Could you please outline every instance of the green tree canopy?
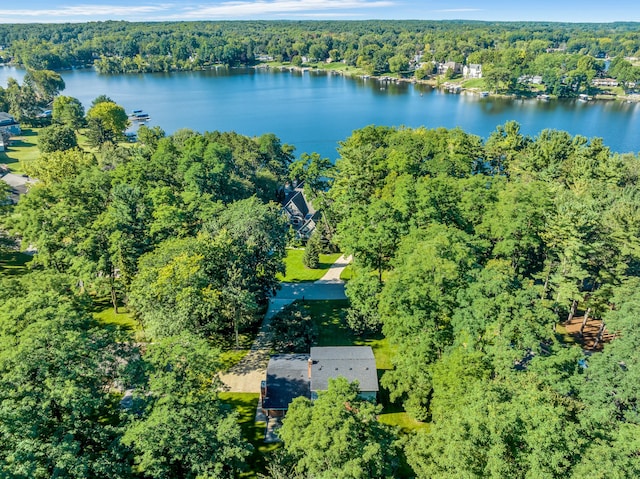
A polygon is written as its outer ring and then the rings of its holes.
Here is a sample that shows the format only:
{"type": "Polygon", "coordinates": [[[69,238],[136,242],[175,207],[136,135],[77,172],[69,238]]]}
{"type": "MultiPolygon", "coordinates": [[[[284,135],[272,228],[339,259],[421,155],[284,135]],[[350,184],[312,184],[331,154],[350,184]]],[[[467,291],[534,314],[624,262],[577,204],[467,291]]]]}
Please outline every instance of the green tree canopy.
{"type": "Polygon", "coordinates": [[[44,128],[38,133],[38,147],[42,153],[50,153],[56,151],[65,151],[77,147],[77,138],[73,129],[65,125],[54,124],[44,128]]]}
{"type": "Polygon", "coordinates": [[[234,478],[244,467],[244,461],[252,449],[251,445],[243,441],[237,415],[229,410],[217,397],[218,382],[215,376],[218,370],[217,353],[205,340],[186,334],[176,337],[171,337],[150,345],[142,359],[144,363],[148,380],[137,392],[130,424],[122,441],[133,448],[137,469],[144,477],[169,479],[180,477],[188,479],[205,478],[234,478]]]}
{"type": "Polygon", "coordinates": [[[78,99],[72,97],[61,95],[57,95],[53,101],[52,114],[53,122],[65,125],[77,132],[85,123],[85,111],[83,106],[78,99]]]}
{"type": "Polygon", "coordinates": [[[3,298],[0,314],[0,449],[0,474],[17,478],[48,478],[56,476],[74,478],[130,478],[131,464],[128,450],[119,442],[122,432],[119,421],[118,396],[113,394],[111,388],[115,382],[128,383],[124,368],[132,358],[132,351],[114,331],[96,327],[93,319],[84,309],[82,297],[76,295],[72,278],[58,275],[44,275],[40,272],[27,275],[18,280],[4,281],[1,287],[3,298]]]}
{"type": "Polygon", "coordinates": [[[100,101],[89,109],[87,113],[88,127],[88,136],[89,140],[93,146],[99,146],[105,143],[113,142],[121,138],[129,122],[126,112],[122,107],[111,101],[100,101]]]}
{"type": "Polygon", "coordinates": [[[278,435],[283,439],[286,452],[291,455],[297,473],[309,477],[346,479],[382,478],[392,476],[399,465],[397,439],[389,427],[378,422],[376,418],[379,408],[373,404],[358,398],[358,386],[354,383],[350,384],[343,377],[329,381],[329,390],[321,393],[313,403],[305,398],[297,398],[291,404],[278,435]]]}

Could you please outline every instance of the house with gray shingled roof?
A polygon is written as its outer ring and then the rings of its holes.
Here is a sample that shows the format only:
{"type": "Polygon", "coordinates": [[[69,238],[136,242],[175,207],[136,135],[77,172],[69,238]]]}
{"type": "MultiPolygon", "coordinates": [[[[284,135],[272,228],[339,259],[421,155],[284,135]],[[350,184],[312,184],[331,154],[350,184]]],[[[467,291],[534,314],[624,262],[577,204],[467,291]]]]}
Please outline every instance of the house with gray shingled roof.
{"type": "Polygon", "coordinates": [[[349,382],[358,381],[361,398],[375,401],[379,390],[375,359],[371,346],[340,346],[338,347],[312,347],[310,357],[311,364],[310,387],[312,398],[317,397],[317,393],[328,389],[329,378],[345,377],[349,382]]]}
{"type": "Polygon", "coordinates": [[[15,120],[13,116],[8,113],[4,112],[0,112],[0,129],[6,130],[11,136],[21,135],[21,129],[19,123],[15,120]]]}
{"type": "Polygon", "coordinates": [[[301,184],[294,188],[285,190],[285,197],[282,206],[282,210],[296,234],[299,238],[308,239],[315,229],[320,217],[320,212],[315,209],[312,204],[307,198],[301,184]]]}
{"type": "Polygon", "coordinates": [[[357,381],[360,389],[360,397],[367,400],[376,401],[379,389],[375,358],[370,346],[343,346],[339,347],[312,347],[309,354],[282,354],[271,356],[267,368],[266,379],[261,382],[261,401],[263,412],[269,417],[282,417],[286,412],[291,401],[297,397],[303,396],[313,400],[317,397],[318,392],[328,389],[329,380],[339,377],[344,377],[350,382],[357,381]]]}

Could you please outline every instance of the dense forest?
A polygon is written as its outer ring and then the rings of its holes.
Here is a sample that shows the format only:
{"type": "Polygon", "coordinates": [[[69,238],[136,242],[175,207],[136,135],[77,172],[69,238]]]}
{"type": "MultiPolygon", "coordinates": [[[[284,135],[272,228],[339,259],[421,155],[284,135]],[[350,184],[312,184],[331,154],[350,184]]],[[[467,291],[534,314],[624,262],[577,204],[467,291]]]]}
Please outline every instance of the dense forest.
{"type": "MultiPolygon", "coordinates": [[[[278,204],[286,181],[302,180],[315,205],[324,209],[323,225],[309,243],[330,245],[354,256],[354,271],[346,287],[350,305],[344,321],[358,335],[381,335],[393,350],[392,367],[380,379],[390,402],[430,426],[405,434],[376,420],[381,408],[357,399],[357,385],[338,380],[313,404],[294,402],[280,433],[285,442],[264,471],[270,477],[380,478],[385,477],[573,477],[636,477],[640,475],[640,335],[637,328],[640,303],[640,157],[613,153],[600,141],[546,129],[533,138],[522,135],[516,122],[505,123],[484,139],[459,130],[367,126],[341,142],[336,166],[314,154],[295,159],[292,148],[270,133],[252,139],[235,133],[181,130],[168,137],[160,128],[140,127],[137,143],[121,142],[127,119],[123,109],[105,96],[96,98],[87,113],[76,99],[57,95],[63,84],[54,72],[31,72],[23,85],[9,85],[8,105],[19,110],[23,91],[42,102],[53,100],[51,124],[39,131],[40,157],[24,167],[37,181],[14,207],[2,201],[2,251],[7,252],[13,239],[38,250],[25,274],[0,276],[0,476],[16,478],[201,478],[238,477],[254,450],[238,425],[238,415],[220,399],[216,373],[224,368],[220,349],[256,324],[277,285],[290,236],[278,204]],[[109,298],[115,312],[126,306],[144,333],[140,337],[98,322],[93,312],[98,298],[109,298]],[[583,318],[574,334],[564,328],[576,318],[583,318]],[[587,322],[598,326],[587,342],[587,322]]],[[[79,30],[104,29],[115,40],[128,31],[129,24],[108,23],[83,26],[32,26],[23,31],[1,26],[18,57],[19,45],[60,28],[82,41],[79,30]]]]}
{"type": "Polygon", "coordinates": [[[340,62],[363,73],[379,75],[390,73],[418,79],[426,78],[437,72],[436,63],[482,64],[486,89],[499,92],[515,92],[526,77],[539,76],[548,93],[566,97],[590,89],[593,79],[605,75],[605,58],[617,59],[608,73],[627,87],[640,82],[640,67],[627,59],[640,57],[640,34],[636,23],[595,24],[402,21],[315,22],[275,21],[250,21],[242,22],[128,23],[124,22],[102,22],[82,24],[0,25],[0,60],[39,70],[54,70],[93,65],[102,73],[142,72],[203,69],[218,65],[252,65],[260,61],[272,60],[296,65],[340,62]]]}
{"type": "MultiPolygon", "coordinates": [[[[0,281],[0,476],[16,478],[235,477],[253,448],[241,435],[236,414],[216,397],[220,384],[214,376],[221,366],[219,348],[214,347],[258,321],[266,301],[277,286],[276,273],[281,272],[286,240],[284,221],[275,200],[287,174],[292,155],[271,133],[253,139],[233,133],[181,131],[166,139],[161,129],[142,129],[141,144],[120,146],[102,137],[98,154],[77,147],[75,130],[62,122],[68,120],[67,97],[58,97],[52,125],[42,130],[41,155],[27,170],[39,180],[14,208],[3,201],[3,230],[15,233],[22,243],[38,249],[26,273],[16,276],[2,274],[0,281]],[[144,333],[141,339],[120,328],[99,323],[92,313],[98,298],[110,298],[116,313],[124,305],[133,312],[144,333]],[[71,134],[71,142],[47,142],[48,132],[71,134]]],[[[103,120],[121,108],[104,97],[97,98],[86,117],[104,127],[103,120]]],[[[9,237],[3,236],[2,254],[10,249],[9,237]]]]}
{"type": "Polygon", "coordinates": [[[358,329],[380,329],[397,348],[393,369],[383,376],[382,383],[415,417],[432,422],[430,431],[421,431],[404,444],[408,460],[418,477],[634,477],[640,472],[638,432],[638,365],[637,302],[639,244],[638,157],[612,154],[600,140],[572,137],[563,131],[542,131],[535,139],[522,136],[515,122],[498,127],[486,141],[459,130],[397,129],[371,126],[356,132],[341,144],[336,178],[330,192],[338,242],[355,256],[358,273],[346,286],[351,302],[350,324],[358,329]],[[592,345],[599,351],[607,330],[611,339],[600,352],[584,352],[556,327],[579,313],[603,320],[592,345]]]}

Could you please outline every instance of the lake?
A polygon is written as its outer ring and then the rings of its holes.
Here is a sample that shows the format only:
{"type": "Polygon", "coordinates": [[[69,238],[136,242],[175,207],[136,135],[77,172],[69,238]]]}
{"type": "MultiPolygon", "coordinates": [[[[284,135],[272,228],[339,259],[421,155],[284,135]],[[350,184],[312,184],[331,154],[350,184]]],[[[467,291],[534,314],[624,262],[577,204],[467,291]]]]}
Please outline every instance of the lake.
{"type": "MultiPolygon", "coordinates": [[[[499,125],[511,120],[519,121],[522,133],[533,136],[547,128],[563,130],[588,137],[601,137],[614,152],[640,152],[640,103],[564,100],[549,101],[482,98],[477,95],[453,94],[421,85],[406,83],[381,83],[373,79],[349,78],[334,73],[279,71],[247,68],[235,69],[221,68],[207,71],[144,74],[100,75],[90,69],[61,72],[67,86],[63,94],[78,98],[87,108],[95,97],[104,93],[127,110],[142,109],[151,116],[150,126],[158,125],[170,134],[181,128],[189,128],[197,131],[232,130],[250,137],[273,131],[283,142],[295,145],[297,154],[314,151],[332,159],[336,159],[338,142],[350,136],[353,130],[372,124],[395,126],[460,128],[485,138],[499,125]]],[[[23,71],[3,66],[0,70],[0,85],[6,86],[7,79],[12,76],[22,81],[23,71]]]]}

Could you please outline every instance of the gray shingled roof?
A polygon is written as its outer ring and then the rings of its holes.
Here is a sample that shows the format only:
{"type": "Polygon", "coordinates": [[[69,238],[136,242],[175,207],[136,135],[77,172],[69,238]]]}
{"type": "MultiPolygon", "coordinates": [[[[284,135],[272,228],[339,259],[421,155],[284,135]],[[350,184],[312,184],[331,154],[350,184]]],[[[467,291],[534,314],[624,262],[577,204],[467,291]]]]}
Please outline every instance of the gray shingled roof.
{"type": "Polygon", "coordinates": [[[285,203],[285,208],[292,212],[296,210],[299,211],[303,218],[310,214],[316,213],[312,206],[307,200],[304,194],[302,189],[296,189],[291,196],[288,197],[285,203]]]}
{"type": "Polygon", "coordinates": [[[0,112],[0,125],[8,125],[15,124],[16,122],[13,116],[8,113],[4,112],[0,112]]]}
{"type": "Polygon", "coordinates": [[[328,390],[328,380],[331,378],[344,377],[350,382],[357,380],[361,391],[379,391],[378,381],[375,360],[371,346],[349,346],[345,347],[312,347],[310,351],[312,360],[311,391],[328,390]]]}
{"type": "Polygon", "coordinates": [[[308,365],[309,355],[305,354],[282,354],[272,356],[269,361],[267,369],[266,388],[267,388],[266,395],[263,399],[262,409],[287,409],[291,401],[296,397],[303,396],[310,398],[310,393],[308,373],[308,365]]]}

